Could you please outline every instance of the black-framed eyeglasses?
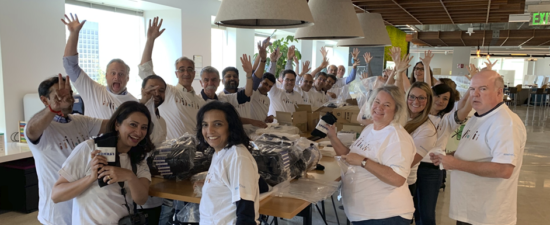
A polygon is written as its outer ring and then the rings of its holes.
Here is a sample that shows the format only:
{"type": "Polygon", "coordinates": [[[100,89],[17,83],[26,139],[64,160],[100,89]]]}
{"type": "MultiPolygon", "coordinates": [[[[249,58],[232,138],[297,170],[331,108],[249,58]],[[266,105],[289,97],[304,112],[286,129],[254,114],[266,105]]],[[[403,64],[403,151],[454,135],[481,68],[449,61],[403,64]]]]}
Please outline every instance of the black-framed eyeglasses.
{"type": "Polygon", "coordinates": [[[414,100],[418,99],[418,101],[423,102],[427,100],[427,97],[423,96],[421,96],[409,95],[408,100],[411,101],[416,101],[414,100]]]}

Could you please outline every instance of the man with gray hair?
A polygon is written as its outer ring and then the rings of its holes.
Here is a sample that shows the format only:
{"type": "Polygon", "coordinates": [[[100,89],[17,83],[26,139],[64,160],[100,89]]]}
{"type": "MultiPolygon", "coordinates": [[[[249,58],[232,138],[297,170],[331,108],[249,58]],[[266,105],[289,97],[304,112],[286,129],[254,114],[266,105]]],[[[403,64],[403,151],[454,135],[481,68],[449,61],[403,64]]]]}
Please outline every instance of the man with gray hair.
{"type": "Polygon", "coordinates": [[[81,96],[84,102],[86,108],[84,114],[87,116],[103,119],[109,119],[119,105],[127,101],[137,101],[137,99],[127,91],[126,86],[129,80],[129,74],[130,68],[122,59],[113,59],[108,64],[105,72],[105,76],[107,83],[106,87],[94,81],[83,71],[79,65],[79,57],[77,49],[79,38],[79,33],[86,21],[79,22],[78,17],[74,17],[71,13],[71,19],[65,14],[66,20],[62,20],[67,27],[70,33],[66,46],[63,61],[64,67],[71,80],[81,96]]]}
{"type": "MultiPolygon", "coordinates": [[[[166,120],[167,130],[167,138],[170,139],[178,138],[187,132],[193,134],[196,126],[196,116],[199,109],[206,103],[195,91],[192,86],[193,81],[195,77],[195,66],[194,61],[186,57],[180,57],[175,62],[175,74],[178,79],[178,83],[175,86],[167,84],[166,86],[164,103],[158,107],[161,117],[166,120]]],[[[164,29],[160,30],[162,23],[162,19],[159,23],[157,16],[151,25],[151,22],[147,31],[147,39],[139,68],[139,76],[143,79],[150,75],[155,74],[153,70],[152,55],[155,40],[164,32],[164,29]]]]}
{"type": "Polygon", "coordinates": [[[522,120],[503,103],[503,93],[504,83],[502,78],[497,72],[490,70],[483,70],[472,78],[469,90],[471,103],[476,112],[464,127],[457,151],[453,154],[445,155],[430,153],[430,158],[435,165],[442,164],[445,169],[451,171],[451,191],[450,218],[457,220],[457,224],[514,225],[517,221],[517,187],[526,141],[526,130],[522,120]]]}

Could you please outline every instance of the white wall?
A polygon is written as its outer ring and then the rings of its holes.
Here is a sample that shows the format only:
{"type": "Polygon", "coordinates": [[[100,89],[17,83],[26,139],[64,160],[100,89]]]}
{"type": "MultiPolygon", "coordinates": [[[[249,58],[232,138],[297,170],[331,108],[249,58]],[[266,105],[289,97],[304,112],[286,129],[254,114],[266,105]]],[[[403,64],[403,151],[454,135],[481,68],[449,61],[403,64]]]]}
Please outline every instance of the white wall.
{"type": "Polygon", "coordinates": [[[546,75],[544,76],[550,75],[550,58],[539,58],[535,63],[535,75],[546,75]]]}
{"type": "Polygon", "coordinates": [[[64,14],[64,0],[56,0],[41,1],[37,0],[12,1],[2,0],[0,4],[0,40],[2,60],[2,68],[3,93],[0,94],[4,104],[0,108],[4,115],[0,117],[0,132],[6,131],[6,136],[18,131],[18,121],[23,119],[23,96],[28,93],[36,93],[39,83],[47,78],[64,72],[62,59],[65,43],[65,27],[60,20],[64,14]]]}
{"type": "Polygon", "coordinates": [[[175,72],[175,60],[182,56],[180,49],[182,49],[182,39],[181,35],[182,31],[182,27],[181,10],[175,8],[172,10],[156,10],[144,11],[145,24],[146,30],[148,25],[148,21],[157,16],[163,19],[162,27],[166,29],[162,35],[156,40],[152,58],[154,60],[155,72],[159,76],[163,77],[168,84],[176,84],[178,81],[175,72]],[[177,52],[173,50],[177,48],[177,52]]]}

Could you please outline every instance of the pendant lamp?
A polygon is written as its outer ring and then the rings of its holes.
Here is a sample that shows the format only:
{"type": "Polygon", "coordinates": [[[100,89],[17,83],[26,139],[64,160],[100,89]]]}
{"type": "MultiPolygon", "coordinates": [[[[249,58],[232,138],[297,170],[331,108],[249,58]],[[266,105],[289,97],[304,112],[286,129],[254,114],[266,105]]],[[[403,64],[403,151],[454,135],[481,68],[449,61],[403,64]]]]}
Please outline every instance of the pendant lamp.
{"type": "Polygon", "coordinates": [[[340,40],[337,44],[337,46],[347,47],[358,46],[391,46],[391,41],[385,25],[383,20],[381,14],[375,13],[358,13],[357,16],[361,25],[364,36],[363,38],[358,39],[340,40]]]}
{"type": "Polygon", "coordinates": [[[356,15],[355,9],[351,1],[352,0],[309,0],[309,8],[312,12],[315,23],[313,26],[306,27],[298,29],[294,38],[308,40],[327,40],[357,38],[363,37],[363,32],[356,15]]]}
{"type": "Polygon", "coordinates": [[[215,24],[222,26],[229,27],[253,29],[269,29],[290,28],[310,26],[313,25],[313,17],[310,11],[306,0],[223,0],[215,20],[215,24]]]}

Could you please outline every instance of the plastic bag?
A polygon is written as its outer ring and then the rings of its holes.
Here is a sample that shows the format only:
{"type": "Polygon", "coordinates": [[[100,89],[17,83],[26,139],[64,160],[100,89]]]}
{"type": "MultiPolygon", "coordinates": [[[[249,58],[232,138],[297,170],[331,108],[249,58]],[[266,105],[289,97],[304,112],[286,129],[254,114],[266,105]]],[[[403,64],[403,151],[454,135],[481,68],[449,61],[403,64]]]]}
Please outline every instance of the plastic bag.
{"type": "Polygon", "coordinates": [[[300,153],[305,164],[305,171],[310,171],[315,169],[322,156],[320,151],[315,144],[315,143],[303,137],[300,138],[300,139],[296,141],[295,147],[300,153]]]}
{"type": "Polygon", "coordinates": [[[203,189],[205,179],[208,173],[209,172],[202,172],[197,174],[196,174],[191,177],[191,183],[193,184],[194,192],[195,197],[199,197],[198,198],[202,197],[202,187],[203,189]]]}
{"type": "Polygon", "coordinates": [[[183,179],[181,176],[193,168],[196,149],[196,139],[193,135],[186,133],[181,137],[176,139],[168,140],[162,143],[161,146],[155,149],[147,160],[152,175],[160,175],[167,179],[183,179]]]}
{"type": "Polygon", "coordinates": [[[177,221],[177,222],[190,223],[196,223],[200,222],[200,217],[199,204],[193,203],[186,203],[183,207],[183,208],[178,211],[178,209],[176,209],[177,212],[175,216],[177,221]]]}
{"type": "Polygon", "coordinates": [[[295,164],[299,159],[299,155],[294,151],[293,147],[294,143],[284,136],[280,136],[269,134],[263,134],[253,142],[254,150],[251,152],[256,161],[260,175],[265,179],[268,184],[273,186],[290,179],[291,177],[291,171],[290,166],[295,164]]]}
{"type": "MultiPolygon", "coordinates": [[[[355,173],[355,168],[348,163],[340,156],[336,156],[334,157],[341,170],[341,174],[342,180],[343,180],[345,176],[348,172],[355,173]]],[[[353,183],[353,179],[352,179],[350,183],[353,183]]]]}
{"type": "Polygon", "coordinates": [[[289,197],[301,199],[313,203],[315,203],[320,201],[326,199],[336,192],[339,186],[339,182],[331,181],[323,181],[311,179],[302,179],[291,182],[285,182],[279,185],[278,186],[276,195],[280,197],[289,197]]]}

